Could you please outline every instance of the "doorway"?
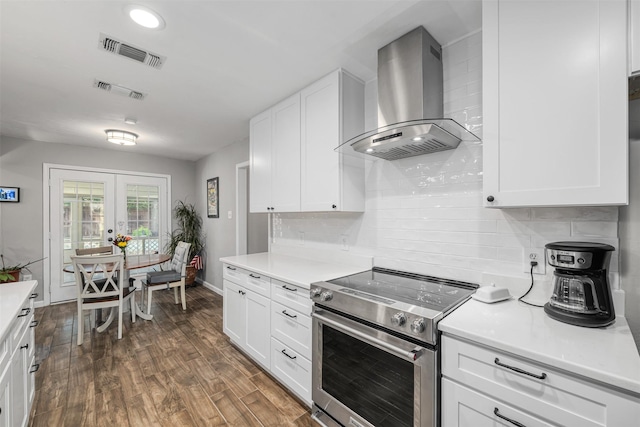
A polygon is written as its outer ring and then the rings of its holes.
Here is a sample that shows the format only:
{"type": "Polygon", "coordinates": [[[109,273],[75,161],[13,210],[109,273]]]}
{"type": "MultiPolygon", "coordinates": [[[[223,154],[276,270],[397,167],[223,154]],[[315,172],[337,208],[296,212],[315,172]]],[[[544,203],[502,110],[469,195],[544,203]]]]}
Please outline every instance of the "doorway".
{"type": "Polygon", "coordinates": [[[44,251],[48,261],[45,271],[45,305],[76,299],[76,288],[74,275],[63,271],[64,267],[70,264],[76,249],[109,246],[117,234],[132,236],[127,247],[127,254],[138,255],[159,252],[163,248],[169,228],[170,214],[169,198],[170,177],[159,175],[140,175],[133,172],[102,170],[51,165],[45,165],[45,172],[49,179],[48,193],[44,192],[46,202],[44,224],[49,239],[45,242],[44,251]]]}
{"type": "Polygon", "coordinates": [[[250,178],[249,167],[249,161],[236,164],[236,255],[242,255],[269,251],[269,214],[265,213],[249,213],[250,200],[249,183],[250,178]]]}

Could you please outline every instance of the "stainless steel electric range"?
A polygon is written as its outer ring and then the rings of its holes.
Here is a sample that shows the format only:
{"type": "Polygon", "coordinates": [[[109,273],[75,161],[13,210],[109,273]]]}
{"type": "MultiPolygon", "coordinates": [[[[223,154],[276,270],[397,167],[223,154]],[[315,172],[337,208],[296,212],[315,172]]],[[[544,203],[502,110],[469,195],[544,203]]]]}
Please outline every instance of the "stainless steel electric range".
{"type": "Polygon", "coordinates": [[[479,285],[469,283],[379,268],[324,282],[313,283],[311,288],[313,327],[312,396],[314,404],[313,418],[325,426],[376,427],[436,427],[439,420],[438,321],[469,298],[479,285]]]}

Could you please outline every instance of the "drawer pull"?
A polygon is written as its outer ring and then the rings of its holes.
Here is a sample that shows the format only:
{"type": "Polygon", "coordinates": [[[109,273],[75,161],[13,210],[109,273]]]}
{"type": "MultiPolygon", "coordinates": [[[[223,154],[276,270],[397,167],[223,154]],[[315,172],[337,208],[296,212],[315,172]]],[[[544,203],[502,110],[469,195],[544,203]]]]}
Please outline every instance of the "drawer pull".
{"type": "Polygon", "coordinates": [[[499,366],[512,370],[516,372],[530,376],[538,379],[543,380],[547,377],[546,373],[542,373],[541,375],[534,374],[526,371],[522,369],[504,364],[499,361],[499,358],[495,358],[494,363],[499,366]]]}
{"type": "Polygon", "coordinates": [[[496,406],[494,409],[494,413],[497,417],[506,421],[518,427],[526,427],[525,425],[521,423],[511,419],[499,413],[499,410],[496,406]]]}
{"type": "Polygon", "coordinates": [[[39,324],[39,320],[35,320],[33,321],[32,321],[29,327],[32,328],[37,327],[39,324]]]}
{"type": "Polygon", "coordinates": [[[249,274],[249,276],[256,279],[260,279],[262,277],[253,274],[249,274]]]}
{"type": "Polygon", "coordinates": [[[20,346],[20,349],[27,349],[29,348],[29,344],[28,343],[22,346],[20,346]]]}
{"type": "Polygon", "coordinates": [[[16,317],[24,317],[30,314],[31,310],[30,308],[23,308],[22,310],[22,314],[21,314],[16,317]]]}
{"type": "Polygon", "coordinates": [[[286,310],[283,310],[282,313],[287,316],[294,319],[297,318],[297,315],[292,315],[286,312],[286,310]]]}
{"type": "Polygon", "coordinates": [[[244,295],[247,293],[241,290],[238,290],[238,293],[242,295],[244,295]]]}
{"type": "Polygon", "coordinates": [[[283,354],[287,357],[292,360],[294,360],[298,357],[296,356],[292,356],[286,353],[285,349],[284,349],[280,352],[283,354]]]}
{"type": "Polygon", "coordinates": [[[37,293],[32,293],[29,298],[29,299],[33,299],[37,298],[39,294],[37,293]]]}
{"type": "Polygon", "coordinates": [[[236,268],[229,266],[225,267],[230,270],[235,271],[236,269],[236,268]]]}
{"type": "Polygon", "coordinates": [[[288,291],[296,292],[299,289],[294,288],[290,288],[285,285],[282,285],[282,288],[288,291]]]}
{"type": "Polygon", "coordinates": [[[40,364],[37,364],[33,365],[29,371],[29,373],[34,373],[38,371],[40,366],[40,364]]]}

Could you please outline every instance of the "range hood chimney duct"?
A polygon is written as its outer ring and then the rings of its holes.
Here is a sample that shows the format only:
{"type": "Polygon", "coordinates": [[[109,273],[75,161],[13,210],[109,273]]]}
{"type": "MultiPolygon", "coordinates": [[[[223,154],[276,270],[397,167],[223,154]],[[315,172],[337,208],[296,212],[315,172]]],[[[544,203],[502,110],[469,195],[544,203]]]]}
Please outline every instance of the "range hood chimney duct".
{"type": "Polygon", "coordinates": [[[337,150],[347,153],[354,151],[371,155],[388,160],[393,160],[457,148],[463,135],[470,134],[476,141],[477,138],[453,120],[443,118],[443,79],[442,50],[440,44],[421,26],[378,50],[378,129],[358,136],[341,145],[337,150]]]}

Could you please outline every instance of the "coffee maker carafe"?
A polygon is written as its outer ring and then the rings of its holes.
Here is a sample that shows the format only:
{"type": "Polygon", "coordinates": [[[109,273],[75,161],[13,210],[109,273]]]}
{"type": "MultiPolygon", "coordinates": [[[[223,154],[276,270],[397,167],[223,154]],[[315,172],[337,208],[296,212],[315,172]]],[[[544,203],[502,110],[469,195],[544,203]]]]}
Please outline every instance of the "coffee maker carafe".
{"type": "Polygon", "coordinates": [[[570,324],[588,327],[601,327],[606,326],[614,322],[615,316],[610,287],[608,281],[608,269],[611,253],[616,249],[612,246],[599,243],[577,242],[556,242],[545,245],[547,261],[551,266],[555,267],[553,282],[553,293],[550,300],[544,307],[545,312],[552,318],[570,324]]]}

